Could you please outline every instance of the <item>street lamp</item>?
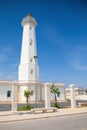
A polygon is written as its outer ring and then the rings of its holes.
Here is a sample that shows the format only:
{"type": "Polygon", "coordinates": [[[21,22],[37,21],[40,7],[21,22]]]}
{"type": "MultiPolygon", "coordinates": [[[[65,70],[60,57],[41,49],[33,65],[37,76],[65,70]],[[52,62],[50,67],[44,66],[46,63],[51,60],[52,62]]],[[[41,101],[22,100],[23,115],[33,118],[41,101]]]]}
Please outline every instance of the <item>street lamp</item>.
{"type": "Polygon", "coordinates": [[[36,80],[36,68],[37,58],[39,57],[35,56],[34,55],[35,63],[35,82],[36,80]]]}
{"type": "MultiPolygon", "coordinates": [[[[36,78],[36,66],[37,60],[37,56],[34,56],[35,62],[35,83],[37,79],[36,78]]],[[[35,105],[36,103],[38,98],[37,94],[38,94],[37,90],[38,92],[38,89],[36,85],[36,89],[35,92],[36,90],[35,94],[36,92],[35,97],[35,105]]]]}
{"type": "Polygon", "coordinates": [[[34,56],[34,59],[37,59],[37,56],[34,56]]]}

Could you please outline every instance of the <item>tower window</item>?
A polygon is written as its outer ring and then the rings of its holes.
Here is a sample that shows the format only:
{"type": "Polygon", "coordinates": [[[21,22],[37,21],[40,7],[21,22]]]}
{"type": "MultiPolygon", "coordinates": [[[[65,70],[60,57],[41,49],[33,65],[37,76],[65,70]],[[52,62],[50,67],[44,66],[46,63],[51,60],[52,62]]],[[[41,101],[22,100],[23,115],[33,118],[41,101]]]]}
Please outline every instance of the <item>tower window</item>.
{"type": "Polygon", "coordinates": [[[32,26],[30,26],[30,31],[32,28],[32,26]]]}
{"type": "Polygon", "coordinates": [[[31,69],[30,73],[33,74],[33,69],[31,69]]]}
{"type": "Polygon", "coordinates": [[[33,42],[31,38],[30,43],[30,45],[32,45],[32,41],[33,42]]]}
{"type": "Polygon", "coordinates": [[[11,97],[11,91],[7,91],[7,97],[11,97]]]}
{"type": "Polygon", "coordinates": [[[34,59],[30,58],[30,62],[34,61],[32,60],[34,59]]]}

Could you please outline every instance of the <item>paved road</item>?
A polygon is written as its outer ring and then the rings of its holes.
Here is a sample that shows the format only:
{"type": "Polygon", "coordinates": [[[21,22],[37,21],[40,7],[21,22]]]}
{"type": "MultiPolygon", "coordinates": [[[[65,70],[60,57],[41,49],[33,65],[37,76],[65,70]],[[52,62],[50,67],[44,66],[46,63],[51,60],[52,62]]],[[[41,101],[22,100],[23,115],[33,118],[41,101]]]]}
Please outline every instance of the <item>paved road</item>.
{"type": "Polygon", "coordinates": [[[76,115],[64,116],[58,117],[46,118],[34,120],[30,120],[17,122],[5,123],[0,124],[0,130],[87,130],[87,114],[78,114],[80,115],[76,115]]]}

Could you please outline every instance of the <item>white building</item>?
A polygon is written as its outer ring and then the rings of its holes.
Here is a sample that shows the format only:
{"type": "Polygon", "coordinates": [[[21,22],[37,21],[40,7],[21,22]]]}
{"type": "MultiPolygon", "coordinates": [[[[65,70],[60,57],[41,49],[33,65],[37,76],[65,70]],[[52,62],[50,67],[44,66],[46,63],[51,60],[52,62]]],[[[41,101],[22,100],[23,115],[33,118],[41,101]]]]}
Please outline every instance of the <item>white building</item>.
{"type": "MultiPolygon", "coordinates": [[[[20,102],[21,103],[26,101],[26,98],[24,96],[24,92],[26,89],[30,89],[33,90],[34,95],[30,97],[30,101],[33,102],[40,102],[44,100],[45,83],[41,83],[39,80],[39,70],[38,61],[36,45],[36,39],[35,28],[37,25],[37,23],[34,17],[30,14],[25,17],[24,17],[22,21],[23,31],[22,43],[21,54],[19,69],[18,74],[18,81],[0,81],[0,101],[11,101],[12,99],[12,85],[15,84],[18,88],[17,92],[18,92],[17,98],[18,96],[18,102],[20,102]]],[[[59,96],[58,100],[65,100],[65,84],[56,83],[56,85],[60,90],[60,98],[59,96]]],[[[50,93],[51,100],[54,100],[54,97],[50,93]]],[[[49,88],[52,83],[47,83],[49,84],[49,88]]]]}
{"type": "MultiPolygon", "coordinates": [[[[76,100],[87,100],[87,89],[85,89],[81,87],[76,87],[75,90],[75,96],[76,100]]],[[[66,94],[66,98],[69,99],[71,98],[70,92],[70,88],[66,88],[65,90],[66,94]]]]}
{"type": "Polygon", "coordinates": [[[3,103],[3,102],[6,103],[10,101],[11,101],[11,97],[12,87],[10,85],[6,86],[2,86],[1,84],[0,89],[0,102],[3,103]]]}

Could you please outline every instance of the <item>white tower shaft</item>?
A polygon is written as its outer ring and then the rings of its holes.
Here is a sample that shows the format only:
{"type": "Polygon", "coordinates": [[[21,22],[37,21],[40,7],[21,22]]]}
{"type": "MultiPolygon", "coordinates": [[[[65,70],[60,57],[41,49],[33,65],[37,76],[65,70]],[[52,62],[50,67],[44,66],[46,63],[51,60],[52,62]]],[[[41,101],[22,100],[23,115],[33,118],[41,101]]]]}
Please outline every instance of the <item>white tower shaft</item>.
{"type": "Polygon", "coordinates": [[[39,70],[37,56],[36,45],[36,41],[35,28],[37,24],[36,20],[31,16],[33,15],[27,15],[23,20],[22,22],[23,30],[22,46],[21,53],[21,58],[19,68],[19,72],[18,79],[21,80],[33,80],[38,81],[39,79],[39,70]]]}

